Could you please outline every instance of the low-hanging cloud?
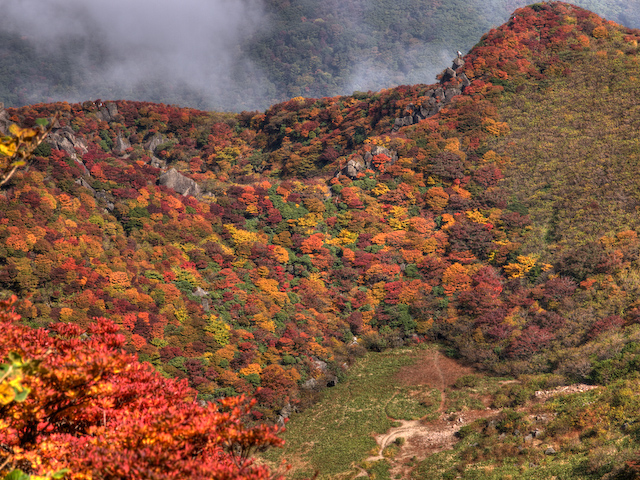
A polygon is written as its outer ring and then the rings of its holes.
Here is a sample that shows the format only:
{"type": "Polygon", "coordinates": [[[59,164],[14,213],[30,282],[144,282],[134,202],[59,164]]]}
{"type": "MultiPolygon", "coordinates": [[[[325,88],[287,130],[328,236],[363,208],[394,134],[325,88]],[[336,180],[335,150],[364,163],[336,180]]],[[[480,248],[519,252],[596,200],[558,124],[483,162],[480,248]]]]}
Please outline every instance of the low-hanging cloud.
{"type": "MultiPolygon", "coordinates": [[[[530,0],[472,0],[452,4],[430,0],[406,0],[388,12],[388,3],[372,0],[324,0],[315,4],[291,0],[289,10],[280,11],[284,4],[265,0],[0,0],[0,30],[18,34],[42,55],[50,55],[52,65],[66,65],[69,75],[45,74],[31,75],[26,83],[18,86],[21,104],[55,100],[80,101],[99,98],[145,100],[220,110],[261,109],[294,93],[286,83],[288,71],[281,72],[272,68],[273,43],[286,42],[294,36],[278,30],[285,27],[304,39],[303,17],[300,24],[278,22],[279,16],[293,18],[298,14],[331,19],[336,29],[328,31],[340,45],[330,44],[330,49],[342,63],[339,70],[331,70],[332,58],[323,66],[331,77],[324,88],[320,70],[312,70],[314,53],[296,45],[284,45],[277,60],[284,70],[309,68],[308,76],[317,82],[305,93],[319,96],[351,93],[356,90],[377,90],[401,84],[434,83],[436,74],[449,66],[458,49],[466,53],[486,31],[505,22],[516,8],[526,5],[530,0]],[[411,35],[402,30],[408,26],[414,29],[411,35]]],[[[640,0],[613,0],[605,5],[599,0],[573,0],[576,4],[631,27],[640,27],[640,0]]],[[[18,84],[22,77],[15,73],[18,84]]]]}
{"type": "MultiPolygon", "coordinates": [[[[244,40],[264,27],[262,0],[1,0],[3,16],[2,28],[17,33],[31,42],[41,51],[58,52],[67,45],[75,44],[73,63],[85,67],[82,91],[76,95],[94,97],[98,95],[131,97],[145,84],[168,85],[167,89],[191,89],[209,109],[227,104],[234,71],[244,69],[247,77],[260,77],[254,66],[242,58],[240,47],[244,40]],[[77,49],[80,41],[84,48],[77,49]]],[[[243,95],[248,96],[261,94],[257,81],[243,95]]]]}

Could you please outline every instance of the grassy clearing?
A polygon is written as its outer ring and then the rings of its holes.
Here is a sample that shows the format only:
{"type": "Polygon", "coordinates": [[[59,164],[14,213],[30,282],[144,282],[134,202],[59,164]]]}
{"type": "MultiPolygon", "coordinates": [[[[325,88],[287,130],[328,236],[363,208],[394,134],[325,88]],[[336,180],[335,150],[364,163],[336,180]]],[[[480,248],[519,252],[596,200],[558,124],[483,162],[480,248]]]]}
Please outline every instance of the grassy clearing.
{"type": "MultiPolygon", "coordinates": [[[[395,384],[392,377],[401,367],[415,363],[419,357],[418,353],[433,347],[421,346],[377,353],[371,352],[356,362],[345,382],[325,391],[323,397],[319,403],[292,418],[283,437],[287,440],[284,449],[268,452],[264,456],[269,460],[278,462],[283,457],[294,466],[290,478],[301,478],[312,475],[316,470],[320,472],[319,478],[349,478],[358,471],[356,466],[371,454],[377,454],[377,445],[372,435],[384,433],[394,426],[394,419],[409,419],[420,418],[438,410],[440,392],[427,387],[403,387],[395,384]]],[[[387,468],[380,464],[375,467],[383,471],[387,468]]]]}

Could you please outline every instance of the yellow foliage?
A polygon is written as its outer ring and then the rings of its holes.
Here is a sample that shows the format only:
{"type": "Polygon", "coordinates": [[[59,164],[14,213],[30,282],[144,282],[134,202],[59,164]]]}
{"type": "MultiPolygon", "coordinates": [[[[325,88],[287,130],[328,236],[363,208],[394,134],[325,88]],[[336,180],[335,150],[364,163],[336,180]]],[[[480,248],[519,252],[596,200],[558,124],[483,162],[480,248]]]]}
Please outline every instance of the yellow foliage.
{"type": "Polygon", "coordinates": [[[325,241],[326,244],[336,246],[344,246],[355,243],[358,238],[358,234],[345,229],[342,229],[339,235],[329,240],[325,241]]]}
{"type": "Polygon", "coordinates": [[[224,347],[229,344],[230,333],[231,327],[222,320],[218,318],[214,314],[210,315],[207,323],[204,328],[205,331],[209,333],[218,344],[224,347]]]}
{"type": "Polygon", "coordinates": [[[249,215],[256,216],[259,214],[259,211],[256,205],[254,204],[250,204],[246,207],[246,211],[249,215]]]}
{"type": "Polygon", "coordinates": [[[253,319],[257,326],[261,328],[266,331],[273,333],[276,329],[276,325],[274,321],[266,316],[265,314],[261,313],[255,315],[253,319]]]}
{"type": "Polygon", "coordinates": [[[595,28],[594,28],[592,32],[593,37],[598,39],[603,38],[607,38],[609,35],[609,33],[605,26],[599,26],[595,28]]]}
{"type": "Polygon", "coordinates": [[[476,209],[472,211],[466,211],[465,214],[467,218],[473,222],[483,224],[487,223],[488,219],[481,214],[478,209],[476,209]]]}
{"type": "Polygon", "coordinates": [[[261,278],[255,281],[256,286],[271,298],[276,304],[281,305],[288,303],[289,299],[286,293],[279,290],[279,285],[277,281],[273,279],[261,278]]]}
{"type": "Polygon", "coordinates": [[[278,245],[274,245],[272,251],[271,256],[272,254],[273,259],[280,263],[285,264],[289,262],[289,255],[287,250],[283,247],[278,245]]]}
{"type": "Polygon", "coordinates": [[[60,320],[63,322],[67,322],[72,318],[73,314],[73,310],[70,308],[65,307],[60,310],[60,320]]]}
{"type": "Polygon", "coordinates": [[[534,267],[536,263],[536,259],[532,256],[517,256],[517,263],[511,263],[503,267],[505,271],[510,278],[519,278],[523,277],[534,267]]]}
{"type": "Polygon", "coordinates": [[[260,374],[262,371],[262,367],[258,364],[257,363],[253,363],[239,370],[239,373],[245,376],[253,374],[261,375],[260,374]]]}
{"type": "Polygon", "coordinates": [[[180,307],[174,311],[175,318],[177,319],[180,324],[184,324],[189,318],[189,314],[185,307],[180,307]]]}
{"type": "Polygon", "coordinates": [[[510,132],[510,128],[506,122],[497,122],[490,118],[484,118],[483,121],[483,125],[486,131],[491,134],[497,137],[504,136],[510,132]]]}
{"type": "Polygon", "coordinates": [[[244,230],[238,229],[232,224],[225,224],[224,226],[231,235],[233,240],[236,245],[240,245],[246,243],[256,243],[259,239],[257,232],[251,232],[244,230]]]}
{"type": "Polygon", "coordinates": [[[399,206],[395,206],[390,209],[390,215],[388,219],[388,224],[395,230],[406,230],[410,221],[407,218],[407,209],[399,206]]]}
{"type": "Polygon", "coordinates": [[[416,332],[420,334],[426,334],[432,329],[434,321],[432,317],[427,320],[421,320],[417,321],[416,332]]]}
{"type": "Polygon", "coordinates": [[[455,222],[455,221],[454,217],[450,214],[443,214],[442,217],[442,229],[446,229],[452,226],[455,222]]]}
{"type": "Polygon", "coordinates": [[[108,276],[111,286],[117,290],[122,291],[131,286],[130,280],[126,272],[110,272],[108,276]]]}
{"type": "Polygon", "coordinates": [[[381,196],[390,191],[389,187],[385,184],[383,183],[379,183],[370,191],[377,196],[381,196]]]}
{"type": "Polygon", "coordinates": [[[500,157],[495,151],[491,150],[489,150],[483,155],[482,160],[487,163],[495,163],[499,162],[500,158],[500,157]]]}

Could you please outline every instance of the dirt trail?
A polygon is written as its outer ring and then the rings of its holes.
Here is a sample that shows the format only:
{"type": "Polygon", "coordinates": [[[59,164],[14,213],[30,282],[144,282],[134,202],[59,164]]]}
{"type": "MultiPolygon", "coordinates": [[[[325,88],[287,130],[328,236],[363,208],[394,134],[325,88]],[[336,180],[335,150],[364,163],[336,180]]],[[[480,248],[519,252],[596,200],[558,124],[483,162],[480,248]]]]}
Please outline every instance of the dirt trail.
{"type": "MultiPolygon", "coordinates": [[[[468,411],[453,418],[445,413],[446,395],[446,389],[454,384],[459,377],[472,373],[472,369],[461,365],[433,349],[413,365],[401,369],[396,378],[403,385],[422,385],[432,388],[437,388],[441,393],[437,419],[433,421],[417,420],[399,420],[400,426],[392,428],[386,433],[374,437],[379,447],[378,454],[367,458],[368,462],[384,459],[382,452],[398,438],[404,438],[406,441],[394,459],[391,474],[392,478],[406,473],[403,464],[413,457],[421,459],[432,453],[452,448],[456,442],[455,434],[462,426],[479,418],[496,414],[497,410],[484,410],[468,411]]],[[[367,476],[365,471],[361,470],[357,477],[363,477],[367,476]]]]}
{"type": "MultiPolygon", "coordinates": [[[[441,393],[437,419],[429,422],[424,419],[411,421],[399,420],[400,426],[392,428],[385,433],[374,437],[379,447],[378,454],[367,458],[367,463],[383,459],[383,451],[401,436],[406,440],[392,461],[391,478],[406,478],[410,469],[406,463],[411,459],[422,460],[430,454],[453,448],[457,441],[456,434],[463,426],[482,418],[492,417],[500,413],[499,409],[486,408],[479,410],[469,410],[452,415],[445,412],[447,389],[453,386],[459,377],[473,373],[473,369],[464,366],[435,350],[428,352],[413,365],[402,368],[396,376],[395,380],[404,385],[413,386],[421,385],[438,389],[441,393]]],[[[581,392],[598,387],[581,384],[534,392],[537,399],[545,399],[551,396],[581,392]]],[[[358,466],[359,473],[356,478],[369,476],[365,470],[358,466]]],[[[506,381],[502,383],[512,383],[518,381],[506,381]]]]}

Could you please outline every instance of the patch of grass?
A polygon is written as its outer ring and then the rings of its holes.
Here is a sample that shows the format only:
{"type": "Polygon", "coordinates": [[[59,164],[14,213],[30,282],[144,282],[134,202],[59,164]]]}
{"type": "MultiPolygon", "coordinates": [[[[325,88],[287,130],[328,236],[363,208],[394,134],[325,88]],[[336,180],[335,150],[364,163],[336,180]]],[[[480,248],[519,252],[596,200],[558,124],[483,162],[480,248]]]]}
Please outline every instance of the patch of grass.
{"type": "Polygon", "coordinates": [[[440,390],[416,387],[399,389],[397,393],[389,402],[386,406],[385,411],[388,416],[395,419],[406,420],[417,420],[435,412],[438,410],[441,395],[440,390]]]}
{"type": "MultiPolygon", "coordinates": [[[[297,478],[298,473],[319,471],[319,478],[331,478],[337,475],[341,477],[357,472],[356,466],[378,448],[372,435],[384,433],[394,426],[394,421],[386,415],[388,410],[394,418],[421,417],[438,408],[438,402],[428,406],[432,393],[429,389],[421,389],[413,387],[398,387],[392,377],[401,367],[413,364],[418,358],[418,349],[403,348],[391,351],[371,352],[357,361],[344,382],[331,389],[327,389],[318,403],[305,411],[292,417],[283,436],[286,442],[284,449],[273,449],[264,454],[264,459],[277,463],[284,457],[293,467],[290,477],[297,478]]],[[[376,478],[388,478],[388,467],[375,466],[376,478]],[[387,468],[386,477],[379,472],[387,468]]]]}
{"type": "Polygon", "coordinates": [[[479,410],[485,408],[481,400],[472,395],[467,391],[453,390],[446,393],[445,412],[457,412],[467,410],[479,410]]]}

